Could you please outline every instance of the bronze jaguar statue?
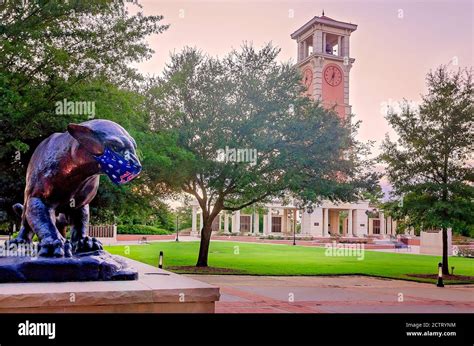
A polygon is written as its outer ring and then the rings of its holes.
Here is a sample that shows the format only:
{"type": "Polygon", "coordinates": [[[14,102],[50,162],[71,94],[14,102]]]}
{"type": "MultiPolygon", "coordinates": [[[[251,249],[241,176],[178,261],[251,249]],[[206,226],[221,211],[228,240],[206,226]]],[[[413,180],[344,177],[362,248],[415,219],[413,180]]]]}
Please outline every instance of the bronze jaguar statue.
{"type": "Polygon", "coordinates": [[[102,249],[101,243],[94,238],[88,238],[87,233],[89,218],[89,203],[95,198],[99,185],[99,175],[104,172],[115,184],[123,184],[135,178],[141,172],[141,165],[136,153],[136,143],[126,130],[116,123],[108,120],[93,120],[78,124],[69,124],[66,132],[53,134],[39,144],[32,156],[27,169],[24,205],[18,204],[14,206],[14,210],[21,215],[21,226],[18,236],[9,243],[30,243],[35,233],[39,239],[39,256],[52,257],[70,257],[72,252],[83,253],[102,249]],[[66,240],[66,227],[71,225],[71,240],[66,240]]]}

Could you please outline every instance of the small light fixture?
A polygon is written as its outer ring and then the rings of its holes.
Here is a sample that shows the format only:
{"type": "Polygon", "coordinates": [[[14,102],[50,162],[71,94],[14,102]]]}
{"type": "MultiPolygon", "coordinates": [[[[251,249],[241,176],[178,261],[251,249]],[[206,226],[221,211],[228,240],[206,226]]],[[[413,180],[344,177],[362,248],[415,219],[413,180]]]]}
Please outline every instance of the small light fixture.
{"type": "Polygon", "coordinates": [[[176,218],[176,242],[179,242],[179,216],[177,213],[176,218]]]}
{"type": "Polygon", "coordinates": [[[160,251],[159,258],[159,262],[158,266],[161,270],[163,267],[163,251],[160,251]]]}
{"type": "Polygon", "coordinates": [[[439,263],[438,266],[438,276],[437,287],[444,287],[443,280],[442,263],[439,263]]]}

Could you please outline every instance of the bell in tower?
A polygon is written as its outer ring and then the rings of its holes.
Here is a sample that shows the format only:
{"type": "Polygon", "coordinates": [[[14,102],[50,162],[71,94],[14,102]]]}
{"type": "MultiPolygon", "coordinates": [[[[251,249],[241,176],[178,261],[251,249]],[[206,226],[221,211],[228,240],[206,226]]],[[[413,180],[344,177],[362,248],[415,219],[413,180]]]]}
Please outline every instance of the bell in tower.
{"type": "Polygon", "coordinates": [[[354,61],[350,56],[350,34],[357,29],[357,25],[336,20],[325,16],[323,11],[322,16],[316,16],[293,33],[290,38],[297,40],[297,66],[301,71],[303,78],[303,83],[307,89],[308,96],[321,102],[324,107],[334,109],[341,118],[349,117],[352,108],[349,104],[349,73],[354,61]]]}

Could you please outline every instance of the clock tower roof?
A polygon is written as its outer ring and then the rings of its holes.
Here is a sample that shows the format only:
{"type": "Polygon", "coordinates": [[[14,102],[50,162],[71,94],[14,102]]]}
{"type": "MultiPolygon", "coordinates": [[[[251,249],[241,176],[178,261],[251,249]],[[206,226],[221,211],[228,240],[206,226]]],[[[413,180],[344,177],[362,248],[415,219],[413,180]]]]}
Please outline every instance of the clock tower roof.
{"type": "Polygon", "coordinates": [[[338,22],[337,21],[327,16],[323,15],[318,18],[323,19],[334,21],[338,22]]]}
{"type": "Polygon", "coordinates": [[[357,30],[357,25],[355,24],[339,21],[326,16],[324,14],[321,16],[315,16],[305,24],[297,30],[291,34],[291,39],[296,39],[302,34],[313,27],[313,25],[318,24],[326,25],[326,26],[344,29],[350,30],[351,32],[357,30]]]}

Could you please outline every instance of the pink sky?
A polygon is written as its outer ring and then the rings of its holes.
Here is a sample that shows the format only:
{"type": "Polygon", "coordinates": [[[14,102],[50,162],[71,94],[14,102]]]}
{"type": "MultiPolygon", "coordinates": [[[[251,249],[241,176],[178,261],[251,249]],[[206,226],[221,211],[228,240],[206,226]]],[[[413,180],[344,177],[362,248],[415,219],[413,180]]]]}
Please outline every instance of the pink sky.
{"type": "Polygon", "coordinates": [[[351,71],[350,84],[350,99],[356,119],[362,120],[359,136],[360,140],[377,140],[375,153],[385,135],[390,129],[381,112],[382,105],[405,99],[420,101],[420,94],[425,92],[425,75],[431,68],[457,60],[459,67],[469,67],[473,65],[474,50],[473,33],[473,1],[468,0],[422,1],[313,1],[295,0],[291,1],[197,0],[141,0],[146,15],[160,14],[165,17],[163,23],[170,24],[170,28],[163,34],[152,36],[148,40],[155,53],[151,59],[137,66],[142,73],[160,74],[172,51],[178,51],[187,46],[194,46],[211,55],[223,56],[233,48],[238,48],[243,41],[251,41],[257,48],[270,41],[281,48],[280,61],[296,60],[296,44],[289,35],[324,9],[325,15],[334,19],[358,24],[358,29],[351,35],[351,57],[356,59],[351,71]]]}

